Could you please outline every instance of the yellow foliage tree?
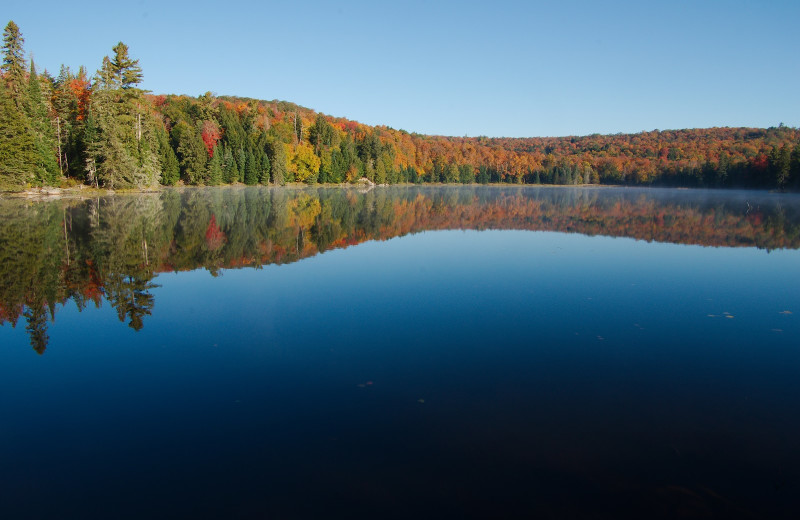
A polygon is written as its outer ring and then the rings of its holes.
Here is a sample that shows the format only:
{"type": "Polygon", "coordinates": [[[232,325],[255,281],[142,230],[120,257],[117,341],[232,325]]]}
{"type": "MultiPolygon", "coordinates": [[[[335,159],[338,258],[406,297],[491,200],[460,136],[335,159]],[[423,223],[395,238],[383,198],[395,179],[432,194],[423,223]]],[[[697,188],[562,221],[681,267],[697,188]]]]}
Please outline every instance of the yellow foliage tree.
{"type": "Polygon", "coordinates": [[[315,154],[311,145],[305,142],[296,146],[290,162],[290,168],[294,173],[296,182],[302,182],[315,181],[319,173],[321,163],[320,158],[315,154]]]}

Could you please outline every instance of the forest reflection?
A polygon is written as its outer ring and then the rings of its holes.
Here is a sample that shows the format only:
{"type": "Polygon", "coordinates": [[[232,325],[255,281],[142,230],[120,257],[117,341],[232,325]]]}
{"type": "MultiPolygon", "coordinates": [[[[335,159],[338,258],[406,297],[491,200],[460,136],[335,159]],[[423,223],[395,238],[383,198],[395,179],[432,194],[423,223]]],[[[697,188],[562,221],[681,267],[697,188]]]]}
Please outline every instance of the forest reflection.
{"type": "Polygon", "coordinates": [[[750,192],[706,192],[597,188],[459,187],[397,187],[366,191],[335,188],[282,189],[261,187],[169,189],[158,193],[44,201],[18,199],[0,200],[0,325],[16,326],[23,317],[33,350],[41,354],[46,350],[48,321],[54,319],[57,307],[71,300],[81,309],[107,301],[130,327],[139,331],[154,307],[154,278],[158,273],[205,268],[215,277],[221,269],[293,262],[333,249],[430,230],[457,229],[506,229],[552,231],[621,237],[670,243],[772,249],[800,247],[800,209],[795,199],[750,192]]]}

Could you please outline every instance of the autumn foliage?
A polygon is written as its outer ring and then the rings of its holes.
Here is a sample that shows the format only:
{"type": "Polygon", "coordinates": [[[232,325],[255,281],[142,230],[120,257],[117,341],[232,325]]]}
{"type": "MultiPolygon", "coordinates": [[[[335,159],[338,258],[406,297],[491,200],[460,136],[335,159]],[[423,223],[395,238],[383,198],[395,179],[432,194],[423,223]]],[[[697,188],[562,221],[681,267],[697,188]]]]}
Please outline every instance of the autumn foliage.
{"type": "Polygon", "coordinates": [[[16,55],[4,57],[16,75],[6,77],[8,106],[29,106],[34,118],[25,122],[9,107],[9,124],[14,121],[21,141],[0,159],[0,185],[21,187],[31,182],[57,184],[65,176],[77,181],[110,187],[140,187],[157,183],[208,185],[230,184],[349,183],[365,178],[377,184],[414,183],[493,183],[577,185],[596,184],[703,187],[735,187],[789,190],[800,190],[800,129],[780,125],[772,128],[719,128],[649,131],[631,134],[514,138],[428,136],[384,126],[370,126],[339,117],[327,116],[289,102],[214,95],[210,91],[200,96],[150,95],[135,87],[142,78],[142,70],[121,41],[115,48],[114,64],[107,56],[93,78],[81,67],[77,74],[63,66],[58,76],[29,74],[21,47],[16,55]],[[34,104],[22,98],[22,92],[32,92],[34,104]],[[124,140],[123,152],[114,139],[124,140]]]}
{"type": "Polygon", "coordinates": [[[205,145],[209,158],[212,158],[214,153],[214,149],[222,135],[222,133],[217,123],[213,121],[204,121],[202,126],[201,137],[205,145]]]}
{"type": "Polygon", "coordinates": [[[408,183],[494,183],[575,185],[598,184],[706,187],[800,188],[800,130],[782,126],[767,129],[753,128],[722,128],[652,131],[633,134],[516,138],[462,137],[429,136],[322,115],[289,102],[207,96],[198,97],[168,96],[165,102],[158,101],[157,111],[163,112],[168,131],[179,119],[202,127],[202,138],[211,159],[215,145],[230,155],[221,168],[228,168],[233,161],[240,170],[248,153],[253,153],[260,182],[346,183],[366,178],[379,184],[408,183]],[[278,179],[263,164],[267,155],[272,168],[287,169],[278,179]],[[285,150],[285,158],[275,156],[278,141],[285,150]],[[196,114],[212,114],[212,119],[196,120],[196,114]]]}

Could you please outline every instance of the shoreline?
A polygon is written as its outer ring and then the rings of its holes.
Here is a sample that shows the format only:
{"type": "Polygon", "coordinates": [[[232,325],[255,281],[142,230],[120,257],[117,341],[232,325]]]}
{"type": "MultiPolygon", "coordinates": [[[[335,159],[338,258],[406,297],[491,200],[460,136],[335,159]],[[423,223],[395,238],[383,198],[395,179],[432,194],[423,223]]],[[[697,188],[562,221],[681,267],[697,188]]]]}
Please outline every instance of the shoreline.
{"type": "Polygon", "coordinates": [[[369,191],[375,188],[396,187],[472,187],[563,188],[585,188],[668,189],[692,191],[712,190],[735,191],[739,190],[766,193],[786,194],[795,192],[763,188],[721,187],[650,186],[634,186],[618,184],[577,184],[571,185],[555,184],[475,183],[466,184],[458,183],[411,183],[377,184],[363,179],[367,182],[351,183],[319,183],[311,185],[304,183],[287,183],[283,185],[267,184],[248,185],[240,183],[219,185],[162,185],[146,188],[107,189],[81,185],[66,187],[47,187],[29,188],[19,191],[0,191],[0,199],[6,198],[36,200],[52,200],[70,198],[83,199],[101,196],[155,194],[168,190],[179,190],[219,188],[250,188],[254,187],[274,189],[279,188],[289,189],[330,188],[355,189],[361,191],[369,191]]]}

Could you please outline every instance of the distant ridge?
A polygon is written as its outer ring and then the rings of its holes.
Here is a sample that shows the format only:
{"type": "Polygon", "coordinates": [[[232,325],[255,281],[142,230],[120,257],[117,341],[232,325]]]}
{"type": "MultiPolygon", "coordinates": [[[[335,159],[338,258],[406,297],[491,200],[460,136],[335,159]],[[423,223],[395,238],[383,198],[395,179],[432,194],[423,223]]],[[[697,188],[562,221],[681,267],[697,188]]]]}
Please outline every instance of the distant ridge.
{"type": "Polygon", "coordinates": [[[721,128],[656,131],[627,134],[526,138],[450,137],[424,135],[327,116],[286,101],[266,101],[230,96],[151,95],[138,88],[144,73],[123,42],[116,43],[93,76],[82,66],[76,73],[63,65],[57,77],[38,73],[34,64],[26,62],[21,31],[12,20],[4,30],[2,78],[0,85],[0,124],[5,136],[0,142],[0,190],[21,190],[31,186],[92,185],[99,188],[151,188],[160,185],[219,185],[224,184],[349,183],[364,178],[376,184],[413,183],[501,183],[574,185],[587,184],[652,185],[695,187],[738,187],[787,190],[800,188],[800,129],[782,126],[770,128],[721,128]]]}

